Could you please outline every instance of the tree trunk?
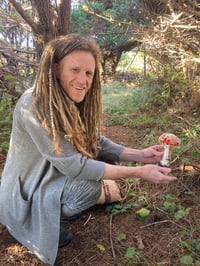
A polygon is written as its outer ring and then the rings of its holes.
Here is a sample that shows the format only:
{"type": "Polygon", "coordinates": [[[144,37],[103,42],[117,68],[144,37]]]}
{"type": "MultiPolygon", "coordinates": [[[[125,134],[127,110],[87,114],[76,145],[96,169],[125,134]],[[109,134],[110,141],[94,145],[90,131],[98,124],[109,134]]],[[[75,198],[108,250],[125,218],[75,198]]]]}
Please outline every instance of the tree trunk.
{"type": "Polygon", "coordinates": [[[58,5],[56,0],[54,2],[50,0],[31,0],[32,12],[31,17],[22,6],[20,3],[15,0],[9,0],[9,2],[21,16],[26,22],[30,26],[33,36],[33,38],[36,49],[38,59],[40,58],[43,50],[47,42],[61,35],[65,35],[68,33],[70,22],[70,6],[71,0],[61,0],[58,5]]]}

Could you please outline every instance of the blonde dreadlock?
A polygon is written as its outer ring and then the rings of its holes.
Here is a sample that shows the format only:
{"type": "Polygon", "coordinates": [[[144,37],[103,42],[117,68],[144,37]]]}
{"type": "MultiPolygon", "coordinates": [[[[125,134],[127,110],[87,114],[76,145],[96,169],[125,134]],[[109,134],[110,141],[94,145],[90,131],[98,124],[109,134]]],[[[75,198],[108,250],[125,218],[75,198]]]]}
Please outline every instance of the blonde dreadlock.
{"type": "Polygon", "coordinates": [[[70,33],[69,35],[58,38],[50,42],[46,47],[43,53],[36,78],[35,86],[33,93],[34,105],[36,113],[43,126],[51,137],[52,137],[54,146],[54,151],[58,154],[62,152],[62,148],[60,147],[59,132],[63,131],[67,139],[71,141],[71,142],[80,153],[92,159],[96,154],[98,150],[98,143],[102,125],[101,85],[100,80],[100,51],[94,40],[76,35],[70,33]],[[96,68],[91,88],[87,93],[83,101],[77,107],[60,86],[54,70],[56,64],[65,56],[75,50],[81,50],[90,52],[94,56],[96,68]]]}

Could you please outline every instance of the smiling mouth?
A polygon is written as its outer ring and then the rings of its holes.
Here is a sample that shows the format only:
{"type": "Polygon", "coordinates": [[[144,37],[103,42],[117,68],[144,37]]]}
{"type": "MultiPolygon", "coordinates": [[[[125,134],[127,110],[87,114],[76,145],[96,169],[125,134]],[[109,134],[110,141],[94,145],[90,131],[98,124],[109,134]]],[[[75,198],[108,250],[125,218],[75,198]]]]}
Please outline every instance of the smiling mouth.
{"type": "Polygon", "coordinates": [[[73,88],[79,91],[84,91],[85,89],[81,87],[73,85],[72,86],[73,88]]]}

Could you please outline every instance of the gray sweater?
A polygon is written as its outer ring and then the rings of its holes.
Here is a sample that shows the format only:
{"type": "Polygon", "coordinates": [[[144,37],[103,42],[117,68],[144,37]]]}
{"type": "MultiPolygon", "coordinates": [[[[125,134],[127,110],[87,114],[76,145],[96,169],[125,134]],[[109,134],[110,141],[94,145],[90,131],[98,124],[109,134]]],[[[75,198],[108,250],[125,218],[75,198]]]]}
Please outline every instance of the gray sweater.
{"type": "MultiPolygon", "coordinates": [[[[104,173],[105,167],[105,163],[101,161],[89,159],[80,154],[61,134],[61,145],[64,152],[60,155],[55,155],[53,151],[53,143],[37,118],[33,109],[32,98],[32,90],[28,89],[22,96],[16,105],[13,117],[13,124],[10,145],[4,170],[2,174],[2,178],[0,190],[0,223],[6,225],[11,235],[28,248],[35,254],[45,263],[53,265],[57,256],[59,236],[61,209],[62,193],[67,180],[73,178],[99,181],[104,173]]],[[[123,147],[114,143],[103,136],[101,139],[101,146],[100,157],[106,160],[119,161],[119,154],[123,151],[123,147]]]]}

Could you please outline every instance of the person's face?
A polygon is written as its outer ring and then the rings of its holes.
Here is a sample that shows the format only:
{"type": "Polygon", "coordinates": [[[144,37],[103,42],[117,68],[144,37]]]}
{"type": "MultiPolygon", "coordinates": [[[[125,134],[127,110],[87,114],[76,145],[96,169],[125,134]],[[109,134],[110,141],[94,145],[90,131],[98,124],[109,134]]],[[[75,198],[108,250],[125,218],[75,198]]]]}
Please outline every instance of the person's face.
{"type": "Polygon", "coordinates": [[[95,60],[93,56],[90,52],[82,51],[74,51],[64,57],[55,67],[56,67],[56,74],[62,88],[75,103],[80,103],[84,98],[86,94],[91,87],[94,75],[95,69],[95,60]]]}

